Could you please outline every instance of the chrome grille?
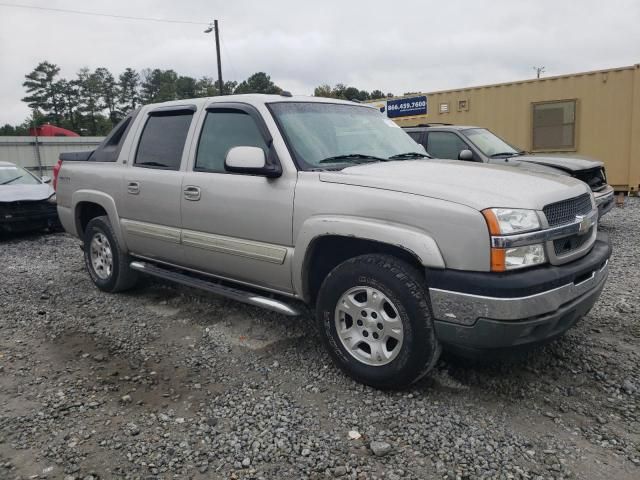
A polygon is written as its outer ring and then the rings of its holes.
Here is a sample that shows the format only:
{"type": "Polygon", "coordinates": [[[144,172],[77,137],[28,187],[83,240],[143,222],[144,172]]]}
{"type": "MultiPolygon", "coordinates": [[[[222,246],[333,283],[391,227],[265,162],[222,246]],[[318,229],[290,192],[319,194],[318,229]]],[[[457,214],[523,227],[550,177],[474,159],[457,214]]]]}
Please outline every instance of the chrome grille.
{"type": "Polygon", "coordinates": [[[550,204],[544,207],[543,211],[550,227],[566,224],[575,221],[576,215],[585,215],[592,210],[591,196],[587,193],[574,198],[550,204]]]}

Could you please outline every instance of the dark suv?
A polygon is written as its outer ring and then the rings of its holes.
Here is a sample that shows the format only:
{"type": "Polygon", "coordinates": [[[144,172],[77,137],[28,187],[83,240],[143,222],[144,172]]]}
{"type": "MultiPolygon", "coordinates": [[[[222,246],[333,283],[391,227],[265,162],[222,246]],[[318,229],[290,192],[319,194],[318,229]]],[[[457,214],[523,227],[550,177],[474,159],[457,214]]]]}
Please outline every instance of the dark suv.
{"type": "Polygon", "coordinates": [[[610,211],[614,204],[614,189],[607,184],[605,170],[602,162],[584,158],[554,154],[531,154],[511,145],[487,129],[479,127],[442,124],[424,124],[412,127],[404,127],[405,131],[418,143],[424,146],[428,153],[434,158],[470,161],[512,166],[534,171],[563,175],[569,175],[588,184],[594,193],[600,217],[610,211]]]}

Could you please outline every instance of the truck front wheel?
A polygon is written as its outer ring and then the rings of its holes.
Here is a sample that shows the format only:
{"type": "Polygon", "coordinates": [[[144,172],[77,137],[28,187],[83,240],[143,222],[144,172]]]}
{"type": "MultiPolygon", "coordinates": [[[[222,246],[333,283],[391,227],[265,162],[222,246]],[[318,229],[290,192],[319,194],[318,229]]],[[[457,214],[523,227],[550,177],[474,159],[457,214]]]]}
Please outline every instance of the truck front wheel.
{"type": "Polygon", "coordinates": [[[124,253],[118,242],[109,220],[107,216],[99,216],[90,220],[85,230],[84,239],[84,258],[87,269],[95,285],[101,290],[113,293],[125,290],[134,286],[138,279],[138,275],[136,271],[130,269],[129,264],[131,260],[128,255],[124,253]]]}
{"type": "Polygon", "coordinates": [[[319,292],[317,304],[317,316],[325,342],[332,357],[344,371],[358,381],[377,388],[404,388],[422,377],[433,367],[439,356],[441,349],[435,335],[425,283],[418,270],[408,263],[390,255],[372,254],[352,258],[335,267],[324,280],[319,292]]]}

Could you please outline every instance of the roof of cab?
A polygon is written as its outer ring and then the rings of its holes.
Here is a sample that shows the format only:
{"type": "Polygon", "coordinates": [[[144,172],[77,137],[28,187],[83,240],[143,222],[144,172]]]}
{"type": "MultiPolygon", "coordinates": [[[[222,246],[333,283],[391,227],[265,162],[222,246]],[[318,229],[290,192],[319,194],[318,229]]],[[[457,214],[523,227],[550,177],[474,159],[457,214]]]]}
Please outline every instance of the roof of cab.
{"type": "Polygon", "coordinates": [[[286,102],[301,102],[324,103],[331,103],[362,106],[377,109],[369,105],[340,99],[299,95],[293,96],[289,96],[273,94],[239,94],[235,95],[229,95],[176,100],[145,105],[148,107],[163,107],[187,105],[193,105],[199,107],[213,103],[224,102],[238,102],[247,103],[255,106],[264,104],[286,102]]]}
{"type": "Polygon", "coordinates": [[[403,126],[402,129],[409,131],[420,131],[434,129],[462,130],[480,128],[484,128],[482,127],[467,125],[439,124],[436,123],[432,124],[425,125],[407,126],[403,126]]]}

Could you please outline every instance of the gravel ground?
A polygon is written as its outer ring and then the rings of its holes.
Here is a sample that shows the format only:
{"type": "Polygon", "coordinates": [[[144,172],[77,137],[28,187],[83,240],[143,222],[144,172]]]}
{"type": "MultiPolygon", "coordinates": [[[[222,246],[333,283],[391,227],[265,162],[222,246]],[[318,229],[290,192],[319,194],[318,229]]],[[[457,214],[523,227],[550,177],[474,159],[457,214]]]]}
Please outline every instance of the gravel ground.
{"type": "Polygon", "coordinates": [[[610,233],[615,250],[608,284],[596,308],[565,337],[523,359],[481,365],[445,357],[432,374],[409,391],[392,393],[377,391],[355,383],[332,366],[310,318],[292,319],[176,286],[149,281],[131,293],[110,296],[95,289],[85,271],[77,241],[64,234],[5,238],[0,245],[0,479],[52,478],[75,479],[140,478],[300,479],[304,478],[397,479],[551,478],[640,479],[640,288],[640,199],[631,198],[624,209],[614,209],[603,222],[602,229],[610,233]]]}

